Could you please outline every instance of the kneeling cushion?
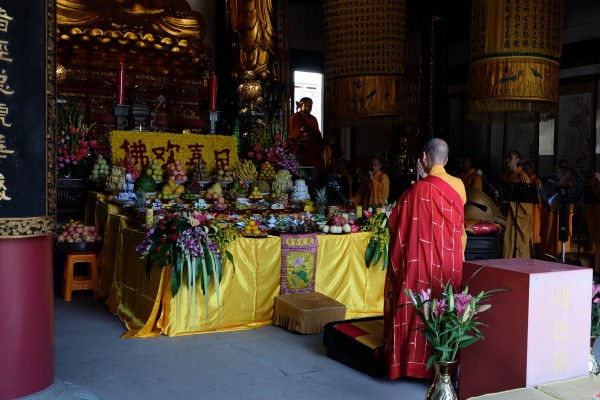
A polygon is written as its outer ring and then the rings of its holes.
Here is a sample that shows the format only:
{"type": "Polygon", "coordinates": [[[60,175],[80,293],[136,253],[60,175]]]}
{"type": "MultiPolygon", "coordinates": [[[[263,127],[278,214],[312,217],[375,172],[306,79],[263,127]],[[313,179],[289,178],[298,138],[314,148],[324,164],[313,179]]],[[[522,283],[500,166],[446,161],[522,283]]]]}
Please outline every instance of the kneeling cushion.
{"type": "Polygon", "coordinates": [[[324,334],[324,344],[327,348],[327,356],[372,376],[381,376],[385,375],[383,336],[383,316],[378,316],[344,321],[340,321],[328,323],[325,327],[324,334]]]}

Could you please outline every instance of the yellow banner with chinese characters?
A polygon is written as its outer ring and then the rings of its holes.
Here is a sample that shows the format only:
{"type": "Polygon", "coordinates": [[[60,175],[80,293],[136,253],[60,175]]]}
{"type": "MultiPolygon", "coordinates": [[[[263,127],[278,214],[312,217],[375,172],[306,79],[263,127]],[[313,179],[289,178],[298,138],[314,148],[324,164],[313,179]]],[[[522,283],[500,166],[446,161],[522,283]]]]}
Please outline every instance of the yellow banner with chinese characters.
{"type": "Polygon", "coordinates": [[[112,131],[110,135],[111,157],[114,165],[118,164],[128,153],[134,163],[141,172],[153,159],[157,159],[159,163],[164,166],[172,163],[178,159],[185,168],[188,174],[192,172],[197,161],[204,160],[208,171],[216,169],[217,161],[224,161],[233,168],[238,164],[238,145],[235,136],[183,134],[156,132],[126,131],[112,131]]]}
{"type": "Polygon", "coordinates": [[[472,119],[490,113],[517,112],[551,114],[556,114],[558,106],[558,84],[562,46],[563,17],[562,12],[563,0],[521,0],[517,1],[491,0],[472,0],[471,5],[471,58],[469,66],[468,92],[468,114],[472,119]]]}

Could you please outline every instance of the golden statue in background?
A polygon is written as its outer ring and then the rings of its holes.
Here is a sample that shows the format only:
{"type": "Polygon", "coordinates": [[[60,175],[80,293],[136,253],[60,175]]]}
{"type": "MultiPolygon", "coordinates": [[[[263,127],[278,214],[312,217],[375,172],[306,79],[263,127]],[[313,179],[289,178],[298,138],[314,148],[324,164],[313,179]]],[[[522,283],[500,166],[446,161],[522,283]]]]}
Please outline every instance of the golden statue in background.
{"type": "Polygon", "coordinates": [[[259,79],[276,79],[274,65],[278,58],[278,51],[277,34],[273,23],[274,19],[273,0],[227,0],[227,8],[228,20],[233,31],[237,36],[237,42],[233,44],[234,48],[234,68],[231,74],[235,77],[243,77],[246,71],[253,71],[259,79]]]}
{"type": "Polygon", "coordinates": [[[192,10],[186,0],[56,0],[57,28],[57,41],[60,62],[104,68],[115,68],[115,60],[129,61],[140,72],[166,73],[173,69],[186,67],[190,69],[200,70],[205,67],[209,59],[208,48],[203,42],[206,31],[206,23],[202,14],[192,10]]]}

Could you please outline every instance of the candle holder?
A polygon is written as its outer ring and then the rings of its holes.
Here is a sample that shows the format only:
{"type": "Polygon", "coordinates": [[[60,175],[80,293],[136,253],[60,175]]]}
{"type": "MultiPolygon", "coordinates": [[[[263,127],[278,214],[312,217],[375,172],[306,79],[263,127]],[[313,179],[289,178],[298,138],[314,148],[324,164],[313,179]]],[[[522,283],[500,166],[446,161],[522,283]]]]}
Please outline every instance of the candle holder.
{"type": "Polygon", "coordinates": [[[116,120],[116,130],[126,130],[128,126],[129,105],[125,105],[115,104],[113,109],[116,120]]]}
{"type": "Polygon", "coordinates": [[[210,121],[210,133],[212,134],[216,134],[217,132],[217,123],[220,119],[221,111],[212,111],[208,110],[210,111],[205,111],[206,118],[210,121]]]}

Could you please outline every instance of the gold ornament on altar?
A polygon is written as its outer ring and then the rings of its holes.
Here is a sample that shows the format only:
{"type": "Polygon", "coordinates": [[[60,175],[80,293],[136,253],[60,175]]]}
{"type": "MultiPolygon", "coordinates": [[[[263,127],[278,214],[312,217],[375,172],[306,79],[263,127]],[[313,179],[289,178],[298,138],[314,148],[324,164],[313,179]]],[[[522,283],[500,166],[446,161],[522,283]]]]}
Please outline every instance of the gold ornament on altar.
{"type": "Polygon", "coordinates": [[[64,65],[109,69],[122,59],[127,65],[136,65],[136,70],[140,72],[185,75],[202,72],[208,65],[209,49],[203,42],[206,31],[206,22],[204,16],[192,9],[186,0],[153,1],[121,0],[56,0],[57,32],[56,38],[58,58],[64,65]]]}
{"type": "Polygon", "coordinates": [[[67,71],[65,67],[61,64],[57,64],[56,69],[56,81],[58,85],[59,85],[63,84],[66,80],[67,76],[67,71]]]}
{"type": "Polygon", "coordinates": [[[502,113],[509,113],[512,119],[531,119],[534,113],[540,113],[542,118],[549,118],[557,113],[558,105],[558,89],[561,52],[562,48],[563,8],[562,0],[524,0],[512,3],[499,0],[473,0],[471,4],[471,50],[467,92],[468,100],[467,117],[474,119],[501,119],[502,113]]]}
{"type": "Polygon", "coordinates": [[[255,80],[255,73],[251,71],[246,71],[244,75],[245,81],[238,86],[237,92],[242,96],[245,107],[240,110],[241,113],[244,113],[257,111],[261,111],[259,106],[263,104],[262,90],[262,86],[260,81],[255,80]]]}

